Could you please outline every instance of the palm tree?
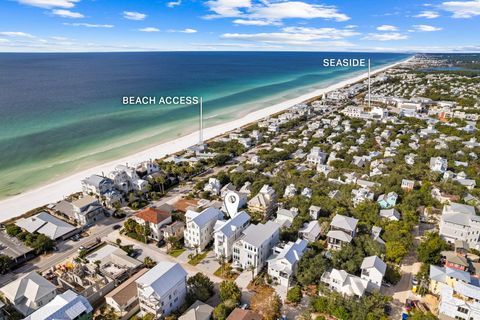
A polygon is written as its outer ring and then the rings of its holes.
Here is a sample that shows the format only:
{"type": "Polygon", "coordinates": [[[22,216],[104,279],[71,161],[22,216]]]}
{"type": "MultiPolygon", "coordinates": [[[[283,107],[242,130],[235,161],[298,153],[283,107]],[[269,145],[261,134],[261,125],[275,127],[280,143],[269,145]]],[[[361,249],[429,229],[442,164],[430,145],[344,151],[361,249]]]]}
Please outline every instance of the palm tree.
{"type": "Polygon", "coordinates": [[[226,258],[224,254],[222,253],[219,257],[220,264],[221,268],[221,275],[222,279],[224,277],[225,261],[226,258]]]}
{"type": "Polygon", "coordinates": [[[247,267],[247,271],[251,271],[252,277],[252,282],[254,279],[254,274],[255,268],[254,266],[249,264],[247,267]]]}

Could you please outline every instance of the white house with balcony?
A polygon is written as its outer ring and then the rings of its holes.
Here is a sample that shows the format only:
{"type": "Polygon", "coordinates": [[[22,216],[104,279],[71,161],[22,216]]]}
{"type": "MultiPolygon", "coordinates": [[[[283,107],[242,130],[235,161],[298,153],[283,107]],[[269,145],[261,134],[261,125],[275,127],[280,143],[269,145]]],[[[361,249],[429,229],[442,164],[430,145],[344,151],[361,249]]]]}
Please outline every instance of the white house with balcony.
{"type": "Polygon", "coordinates": [[[329,250],[333,250],[340,249],[342,245],[352,242],[353,237],[355,237],[357,230],[358,219],[337,214],[336,214],[332,220],[330,226],[330,230],[327,234],[327,246],[329,250]]]}
{"type": "Polygon", "coordinates": [[[271,255],[273,247],[275,247],[279,241],[280,226],[272,221],[268,221],[264,224],[250,225],[245,230],[240,238],[233,244],[233,266],[239,268],[246,270],[252,267],[254,272],[256,275],[265,265],[269,256],[271,255]]]}
{"type": "Polygon", "coordinates": [[[186,219],[186,226],[184,232],[184,238],[185,246],[191,248],[196,248],[202,252],[205,248],[213,239],[214,228],[217,221],[223,218],[223,213],[218,209],[211,207],[199,212],[188,210],[185,215],[186,219]]]}
{"type": "Polygon", "coordinates": [[[480,216],[476,215],[475,207],[458,203],[453,202],[444,205],[440,221],[440,230],[439,234],[449,243],[455,243],[455,240],[462,240],[467,242],[471,248],[480,248],[480,216]]]}
{"type": "Polygon", "coordinates": [[[278,245],[273,249],[273,253],[268,260],[268,273],[274,281],[279,283],[282,286],[288,288],[290,285],[293,277],[296,273],[299,260],[303,255],[307,248],[308,242],[298,238],[297,241],[278,245]]]}
{"type": "Polygon", "coordinates": [[[313,147],[310,151],[310,152],[307,156],[307,161],[308,163],[313,165],[324,164],[326,161],[328,157],[328,154],[321,151],[319,147],[313,147]]]}
{"type": "Polygon", "coordinates": [[[329,271],[324,272],[321,278],[321,282],[325,283],[330,289],[340,293],[347,296],[353,296],[362,297],[365,293],[367,289],[368,285],[368,280],[363,279],[357,276],[349,274],[345,270],[341,270],[333,268],[329,271]]]}
{"type": "Polygon", "coordinates": [[[214,232],[214,248],[215,254],[218,259],[222,258],[228,261],[232,258],[232,250],[234,242],[239,239],[243,232],[248,226],[250,222],[250,216],[246,212],[242,211],[229,220],[219,220],[215,223],[214,232]]]}
{"type": "Polygon", "coordinates": [[[151,269],[136,280],[141,314],[153,314],[155,319],[159,319],[164,317],[179,309],[185,302],[187,291],[187,273],[180,264],[164,261],[160,261],[155,267],[151,269]]]}
{"type": "Polygon", "coordinates": [[[387,265],[377,256],[371,256],[369,257],[365,257],[361,265],[361,278],[368,281],[367,291],[371,292],[376,290],[380,290],[381,285],[386,272],[387,265]]]}

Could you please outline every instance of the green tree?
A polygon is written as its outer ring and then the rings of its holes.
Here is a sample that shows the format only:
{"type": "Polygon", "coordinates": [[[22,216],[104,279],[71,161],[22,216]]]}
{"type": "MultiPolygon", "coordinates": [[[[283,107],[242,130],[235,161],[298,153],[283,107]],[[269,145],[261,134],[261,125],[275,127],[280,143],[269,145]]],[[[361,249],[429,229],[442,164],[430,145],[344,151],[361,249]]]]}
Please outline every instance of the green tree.
{"type": "Polygon", "coordinates": [[[297,274],[297,280],[302,286],[306,286],[311,284],[315,284],[319,282],[322,275],[329,267],[329,262],[323,257],[321,253],[314,250],[309,250],[300,258],[297,274]]]}
{"type": "Polygon", "coordinates": [[[0,273],[3,274],[9,271],[12,265],[12,260],[10,257],[3,254],[0,254],[0,273]]]}
{"type": "Polygon", "coordinates": [[[187,296],[188,300],[192,303],[197,300],[204,302],[212,296],[214,292],[214,286],[213,282],[209,278],[209,277],[200,272],[195,275],[189,278],[188,278],[187,282],[188,292],[187,296]]]}
{"type": "Polygon", "coordinates": [[[439,234],[435,232],[429,232],[420,243],[417,248],[417,253],[418,257],[421,262],[435,265],[440,263],[441,257],[441,251],[448,249],[448,245],[445,240],[441,238],[439,234]]]}
{"type": "Polygon", "coordinates": [[[148,257],[145,257],[143,262],[145,267],[150,269],[154,267],[155,267],[156,263],[151,257],[147,256],[148,257]]]}
{"type": "Polygon", "coordinates": [[[301,287],[299,286],[295,286],[288,290],[287,295],[287,300],[294,303],[299,303],[303,297],[301,287]]]}
{"type": "Polygon", "coordinates": [[[238,302],[240,302],[241,296],[242,295],[241,291],[235,282],[229,280],[225,280],[220,283],[219,290],[220,300],[223,302],[227,300],[232,300],[238,302]]]}

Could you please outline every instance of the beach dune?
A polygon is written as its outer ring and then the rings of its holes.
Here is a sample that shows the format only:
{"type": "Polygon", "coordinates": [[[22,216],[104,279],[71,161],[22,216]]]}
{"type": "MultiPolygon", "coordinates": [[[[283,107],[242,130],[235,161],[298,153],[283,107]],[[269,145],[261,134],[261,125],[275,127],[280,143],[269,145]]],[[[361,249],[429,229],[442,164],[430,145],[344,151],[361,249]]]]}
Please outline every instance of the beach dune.
{"type": "MultiPolygon", "coordinates": [[[[99,174],[113,170],[116,165],[128,163],[133,164],[150,159],[157,159],[180,151],[198,143],[199,139],[199,133],[197,131],[174,140],[164,143],[158,145],[132,155],[93,167],[79,172],[46,185],[0,201],[0,222],[13,218],[33,209],[47,204],[56,202],[71,194],[81,190],[81,180],[93,174],[99,174]]],[[[263,109],[252,112],[239,119],[204,129],[203,138],[207,140],[251,123],[255,122],[268,116],[285,110],[297,104],[359,81],[367,77],[369,73],[365,73],[339,82],[335,84],[268,107],[263,109]]],[[[380,72],[404,62],[405,60],[372,71],[373,74],[380,72]]]]}

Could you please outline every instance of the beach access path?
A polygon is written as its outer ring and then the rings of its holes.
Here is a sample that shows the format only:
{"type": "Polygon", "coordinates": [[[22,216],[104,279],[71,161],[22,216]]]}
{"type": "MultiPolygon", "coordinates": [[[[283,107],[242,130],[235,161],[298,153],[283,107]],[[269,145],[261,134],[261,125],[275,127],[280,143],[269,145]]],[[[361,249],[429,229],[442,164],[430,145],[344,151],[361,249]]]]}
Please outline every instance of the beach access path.
{"type": "MultiPolygon", "coordinates": [[[[62,178],[57,181],[35,189],[0,201],[0,222],[19,216],[30,210],[50,203],[54,203],[68,196],[81,190],[81,180],[93,174],[99,174],[102,172],[110,172],[119,164],[131,163],[135,164],[150,159],[158,159],[178,152],[186,149],[198,143],[199,139],[199,131],[195,132],[126,157],[100,165],[75,173],[68,177],[62,178]]],[[[368,72],[339,82],[333,85],[320,89],[316,90],[293,99],[287,100],[272,106],[252,112],[239,119],[222,124],[210,127],[204,129],[203,134],[204,139],[208,140],[241,127],[258,121],[269,116],[286,110],[295,105],[330,92],[363,80],[368,77],[368,72]]],[[[370,75],[373,75],[413,59],[413,57],[406,60],[395,63],[372,71],[370,75]]]]}

